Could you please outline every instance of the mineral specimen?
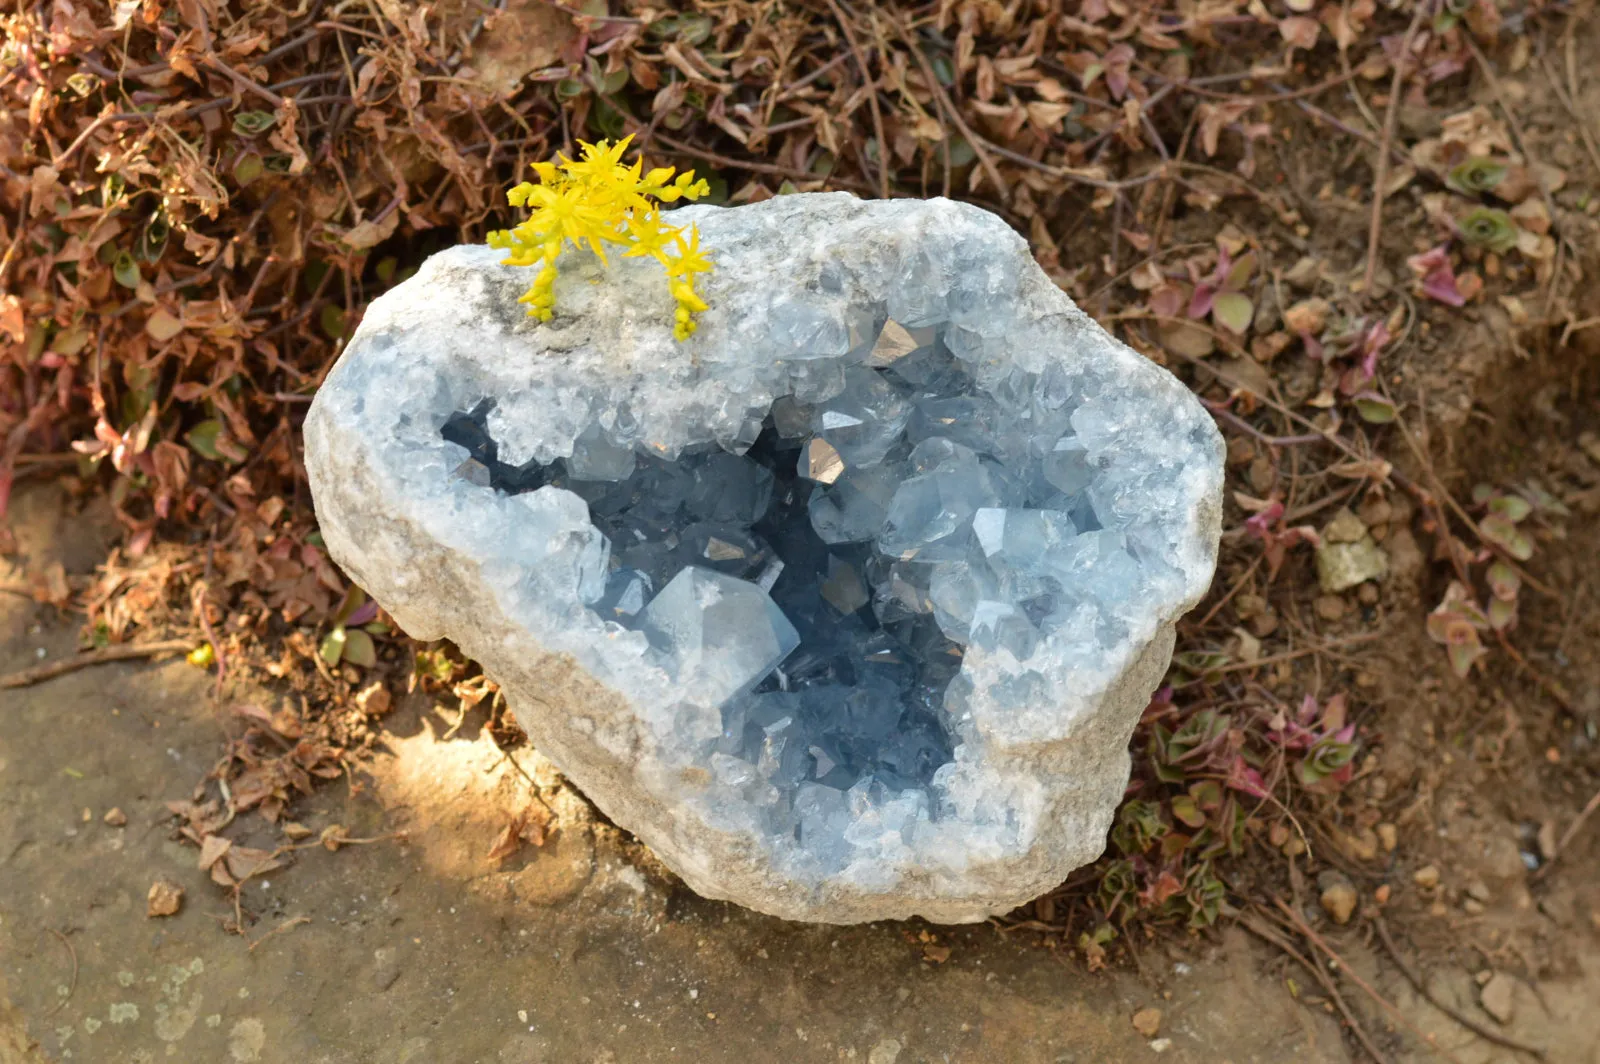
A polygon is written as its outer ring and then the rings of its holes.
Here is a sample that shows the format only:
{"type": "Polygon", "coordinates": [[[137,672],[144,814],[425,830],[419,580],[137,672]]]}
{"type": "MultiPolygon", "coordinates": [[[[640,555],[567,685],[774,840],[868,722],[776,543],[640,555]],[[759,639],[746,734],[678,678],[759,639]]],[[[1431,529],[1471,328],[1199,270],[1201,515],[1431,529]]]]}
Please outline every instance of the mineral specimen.
{"type": "Polygon", "coordinates": [[[697,891],[785,917],[838,923],[919,915],[941,922],[977,921],[1043,893],[1099,852],[1129,773],[1128,736],[1170,657],[1174,622],[1208,587],[1219,533],[1222,445],[1211,419],[1176,379],[1104,334],[1035,266],[1022,239],[989,213],[945,200],[873,202],[817,193],[735,208],[683,207],[715,259],[698,334],[674,343],[669,302],[630,259],[563,258],[553,321],[530,321],[516,301],[527,278],[488,248],[459,247],[432,257],[413,278],[377,300],[310,408],[305,452],[323,536],[334,558],[416,637],[453,639],[501,684],[530,737],[617,823],[635,832],[697,891]]]}

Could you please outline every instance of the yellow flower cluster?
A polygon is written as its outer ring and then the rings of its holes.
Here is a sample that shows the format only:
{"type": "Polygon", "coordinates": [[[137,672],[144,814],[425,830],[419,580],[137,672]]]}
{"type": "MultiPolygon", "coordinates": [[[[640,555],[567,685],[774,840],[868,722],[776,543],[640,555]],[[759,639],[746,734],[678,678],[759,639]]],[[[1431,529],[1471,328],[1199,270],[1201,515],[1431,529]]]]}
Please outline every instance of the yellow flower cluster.
{"type": "Polygon", "coordinates": [[[615,143],[603,139],[598,145],[581,142],[581,159],[574,161],[558,155],[557,161],[531,164],[541,183],[523,182],[507,192],[510,205],[531,208],[531,215],[513,229],[488,234],[489,245],[509,250],[508,265],[541,267],[531,287],[520,299],[530,305],[530,314],[546,322],[552,317],[557,259],[565,243],[588,247],[605,263],[607,244],[622,245],[624,257],[653,257],[663,265],[676,304],[674,337],[682,342],[697,329],[693,315],[708,308],[694,288],[694,277],[713,268],[700,250],[698,228],[691,225],[686,237],[683,228],[663,223],[658,203],[697,199],[709,192],[707,183],[688,171],[674,178],[675,167],[656,168],[644,173],[642,158],[627,166],[620,159],[632,140],[631,135],[615,143]]]}

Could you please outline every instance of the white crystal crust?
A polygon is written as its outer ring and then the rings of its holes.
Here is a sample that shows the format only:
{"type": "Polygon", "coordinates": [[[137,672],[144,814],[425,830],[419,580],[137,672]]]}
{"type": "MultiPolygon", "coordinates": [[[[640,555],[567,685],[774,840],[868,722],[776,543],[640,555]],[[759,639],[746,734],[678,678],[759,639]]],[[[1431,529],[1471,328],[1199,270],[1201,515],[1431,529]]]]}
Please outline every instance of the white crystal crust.
{"type": "MultiPolygon", "coordinates": [[[[696,891],[787,918],[838,923],[919,916],[938,922],[974,922],[1029,901],[1099,854],[1129,773],[1128,736],[1171,657],[1174,623],[1209,587],[1220,529],[1222,442],[1208,414],[1176,378],[1108,336],[1040,271],[1022,240],[993,214],[948,200],[863,202],[839,193],[785,196],[741,208],[690,207],[674,212],[674,223],[696,222],[714,258],[699,332],[686,344],[671,340],[672,302],[655,263],[613,257],[607,269],[582,252],[563,256],[554,320],[539,324],[516,301],[531,279],[487,247],[458,247],[431,257],[414,277],[375,301],[312,405],[305,428],[306,461],[323,536],[334,559],[417,638],[451,638],[501,684],[531,739],[617,823],[633,831],[696,891]],[[713,751],[728,690],[713,654],[674,651],[673,637],[612,624],[590,609],[606,580],[609,548],[578,495],[553,487],[506,495],[458,472],[469,455],[439,434],[450,415],[493,397],[489,426],[508,464],[579,456],[595,469],[630,467],[625,447],[668,458],[712,442],[734,447],[782,396],[807,404],[838,396],[847,367],[899,356],[934,328],[1007,418],[1043,418],[1051,408],[1069,409],[1074,449],[1052,456],[1046,476],[1087,492],[1104,530],[1076,536],[1054,565],[1083,592],[1073,614],[1019,658],[1002,642],[970,645],[944,702],[955,754],[924,791],[907,790],[878,803],[839,804],[830,788],[802,785],[792,804],[835,830],[822,842],[771,831],[766,784],[741,761],[713,751]],[[896,329],[867,335],[886,313],[896,329]]],[[[981,508],[971,517],[984,553],[1072,536],[1074,530],[981,508]]],[[[958,622],[991,629],[1007,619],[987,601],[964,613],[960,589],[936,589],[935,610],[957,610],[958,622]]],[[[760,608],[702,578],[673,592],[757,619],[760,608]]],[[[849,460],[874,444],[857,440],[860,418],[841,413],[819,427],[849,460]]],[[[759,654],[782,656],[792,644],[780,614],[759,654]]]]}

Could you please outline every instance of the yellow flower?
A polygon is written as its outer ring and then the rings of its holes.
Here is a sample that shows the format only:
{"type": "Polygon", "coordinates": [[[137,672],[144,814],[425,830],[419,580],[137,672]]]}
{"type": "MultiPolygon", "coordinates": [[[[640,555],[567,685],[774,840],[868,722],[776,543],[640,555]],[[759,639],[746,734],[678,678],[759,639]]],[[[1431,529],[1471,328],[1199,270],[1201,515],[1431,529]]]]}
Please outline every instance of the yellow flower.
{"type": "Polygon", "coordinates": [[[522,182],[507,192],[510,205],[530,208],[531,215],[511,230],[488,233],[488,245],[508,251],[505,265],[541,266],[533,284],[521,299],[540,320],[551,320],[555,299],[556,261],[564,246],[587,247],[606,264],[606,244],[624,246],[624,257],[653,257],[663,265],[675,303],[674,336],[681,342],[696,330],[693,315],[709,308],[694,289],[693,277],[714,268],[699,248],[699,230],[691,225],[687,241],[682,228],[664,224],[657,203],[699,199],[710,192],[708,184],[689,171],[674,177],[675,167],[658,167],[646,173],[641,159],[628,166],[621,159],[632,140],[632,135],[617,142],[580,143],[580,158],[574,161],[558,154],[556,161],[531,165],[540,183],[522,182]]]}

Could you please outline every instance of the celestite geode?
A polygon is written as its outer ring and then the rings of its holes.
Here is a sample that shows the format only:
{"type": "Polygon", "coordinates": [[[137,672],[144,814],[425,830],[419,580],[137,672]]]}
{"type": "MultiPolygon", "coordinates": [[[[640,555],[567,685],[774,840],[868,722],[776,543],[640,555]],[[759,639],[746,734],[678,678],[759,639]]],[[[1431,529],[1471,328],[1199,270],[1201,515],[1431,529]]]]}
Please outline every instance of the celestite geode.
{"type": "Polygon", "coordinates": [[[500,683],[531,739],[617,823],[635,832],[697,891],[787,918],[841,923],[918,915],[940,922],[975,921],[1029,900],[1099,854],[1128,775],[1130,731],[1170,659],[1174,623],[1208,588],[1219,534],[1223,444],[1209,416],[1177,379],[1109,337],[1045,277],[1018,236],[992,214],[947,200],[863,202],[843,194],[791,195],[740,208],[683,207],[673,223],[697,222],[716,263],[699,332],[686,344],[671,339],[672,300],[652,263],[566,254],[552,322],[534,322],[517,302],[529,279],[487,247],[459,247],[432,257],[415,276],[376,301],[313,404],[306,425],[306,458],[323,535],[333,557],[416,637],[452,639],[500,683]]]}

